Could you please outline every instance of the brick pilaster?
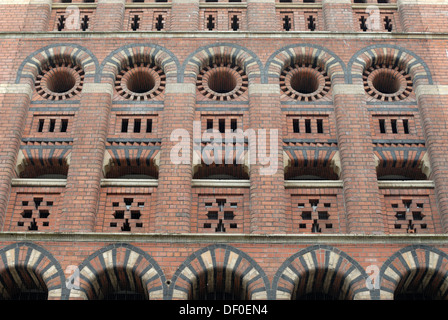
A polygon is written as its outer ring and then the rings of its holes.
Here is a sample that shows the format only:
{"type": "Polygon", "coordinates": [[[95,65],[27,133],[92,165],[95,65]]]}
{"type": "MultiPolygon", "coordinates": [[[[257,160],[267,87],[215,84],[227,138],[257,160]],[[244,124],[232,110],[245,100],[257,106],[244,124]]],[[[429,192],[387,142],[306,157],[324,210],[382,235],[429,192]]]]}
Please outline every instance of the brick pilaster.
{"type": "Polygon", "coordinates": [[[348,31],[346,32],[354,31],[352,5],[351,0],[322,0],[323,13],[324,17],[324,30],[329,31],[348,31]]]}
{"type": "Polygon", "coordinates": [[[274,26],[278,24],[276,15],[275,4],[275,0],[247,0],[247,7],[248,29],[250,31],[272,31],[274,26]]]}
{"type": "Polygon", "coordinates": [[[251,233],[285,233],[286,229],[285,222],[285,199],[284,174],[282,144],[282,117],[280,101],[280,88],[278,84],[249,84],[249,102],[250,106],[249,117],[250,124],[249,128],[254,130],[256,134],[256,140],[249,138],[249,147],[251,152],[251,160],[256,155],[256,163],[250,163],[250,170],[251,233]],[[271,154],[271,143],[270,130],[277,130],[278,138],[272,141],[275,152],[271,154]],[[265,148],[260,144],[260,129],[266,130],[266,141],[265,148]],[[271,156],[273,161],[264,165],[263,162],[266,161],[266,157],[260,157],[260,151],[262,147],[266,156],[271,156]],[[268,168],[272,165],[272,173],[268,168]],[[256,143],[256,152],[254,143],[256,143]]]}
{"type": "Polygon", "coordinates": [[[171,31],[197,31],[199,24],[199,0],[172,0],[171,17],[171,31]]]}
{"type": "Polygon", "coordinates": [[[32,90],[30,86],[25,84],[5,84],[0,86],[0,229],[3,229],[4,220],[8,204],[11,186],[11,181],[15,174],[14,172],[21,141],[25,125],[26,117],[28,112],[32,90]]]}
{"type": "Polygon", "coordinates": [[[98,0],[98,3],[95,16],[96,16],[93,28],[94,31],[123,31],[123,24],[125,8],[125,0],[98,0]]]}
{"type": "Polygon", "coordinates": [[[12,32],[23,31],[27,32],[34,31],[47,31],[52,5],[52,0],[4,0],[0,2],[0,32],[12,32]]]}
{"type": "Polygon", "coordinates": [[[157,192],[156,227],[155,228],[156,232],[177,233],[187,233],[190,229],[190,216],[192,197],[191,181],[192,179],[192,138],[194,113],[194,109],[196,98],[196,88],[195,84],[186,83],[184,84],[167,84],[165,92],[165,102],[162,117],[162,142],[159,167],[159,181],[157,192]],[[175,137],[172,142],[170,138],[173,131],[178,129],[183,130],[189,133],[189,139],[183,146],[183,151],[189,150],[189,159],[181,163],[176,163],[172,157],[171,153],[180,142],[180,138],[175,137]]]}
{"type": "Polygon", "coordinates": [[[448,232],[448,181],[446,178],[448,175],[448,163],[447,159],[448,151],[448,147],[447,143],[448,139],[448,111],[446,107],[448,103],[448,86],[426,85],[420,85],[416,87],[416,92],[426,143],[430,159],[431,171],[430,178],[434,181],[439,213],[442,220],[442,226],[445,233],[448,232]]]}
{"type": "Polygon", "coordinates": [[[333,96],[336,120],[336,127],[341,164],[341,176],[344,183],[343,189],[348,229],[349,233],[363,233],[367,234],[378,233],[383,233],[382,209],[376,171],[370,126],[370,116],[367,108],[364,89],[362,85],[355,85],[335,84],[333,88],[333,96]]]}
{"type": "Polygon", "coordinates": [[[448,27],[446,24],[446,14],[444,14],[448,9],[448,0],[397,0],[400,21],[404,32],[448,32],[448,27]]]}
{"type": "Polygon", "coordinates": [[[94,231],[96,213],[98,208],[99,195],[108,124],[112,99],[111,100],[113,90],[111,84],[100,84],[88,83],[83,85],[80,108],[74,123],[73,132],[74,141],[72,150],[69,170],[67,178],[67,184],[64,197],[60,227],[60,231],[89,232],[94,231]]]}

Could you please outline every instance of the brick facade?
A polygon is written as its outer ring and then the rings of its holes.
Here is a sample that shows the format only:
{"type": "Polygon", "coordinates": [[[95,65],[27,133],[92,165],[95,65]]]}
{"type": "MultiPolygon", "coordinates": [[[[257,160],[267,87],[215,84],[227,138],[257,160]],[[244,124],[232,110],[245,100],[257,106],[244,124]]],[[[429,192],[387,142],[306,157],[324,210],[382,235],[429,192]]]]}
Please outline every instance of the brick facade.
{"type": "Polygon", "coordinates": [[[45,0],[0,0],[0,38],[2,65],[0,69],[0,293],[1,299],[99,300],[110,299],[200,300],[205,299],[263,300],[318,299],[374,300],[447,299],[448,233],[447,101],[446,0],[353,1],[349,0],[284,1],[126,0],[67,1],[45,0]]]}

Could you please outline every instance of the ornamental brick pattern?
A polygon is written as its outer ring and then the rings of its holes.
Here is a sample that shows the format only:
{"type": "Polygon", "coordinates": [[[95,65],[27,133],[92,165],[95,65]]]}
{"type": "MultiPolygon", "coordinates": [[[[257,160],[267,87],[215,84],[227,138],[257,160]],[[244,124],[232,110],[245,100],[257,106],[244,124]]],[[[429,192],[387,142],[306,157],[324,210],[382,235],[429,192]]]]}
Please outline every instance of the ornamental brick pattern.
{"type": "Polygon", "coordinates": [[[446,34],[447,0],[352,1],[348,0],[285,1],[127,0],[0,0],[0,198],[0,299],[99,300],[103,299],[166,300],[198,299],[307,300],[448,299],[448,170],[446,158],[448,140],[446,34]]]}

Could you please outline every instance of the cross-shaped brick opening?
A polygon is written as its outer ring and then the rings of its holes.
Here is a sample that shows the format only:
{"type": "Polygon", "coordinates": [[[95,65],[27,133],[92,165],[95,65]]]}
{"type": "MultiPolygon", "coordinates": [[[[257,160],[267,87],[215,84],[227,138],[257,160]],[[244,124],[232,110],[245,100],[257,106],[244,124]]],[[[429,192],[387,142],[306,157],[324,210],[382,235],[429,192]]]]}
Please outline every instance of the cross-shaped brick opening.
{"type": "Polygon", "coordinates": [[[217,199],[213,202],[205,202],[204,206],[207,213],[206,214],[207,220],[203,224],[203,229],[212,229],[215,233],[223,232],[227,232],[238,228],[238,223],[234,219],[238,216],[234,213],[238,208],[238,203],[233,201],[229,202],[225,199],[217,199]]]}
{"type": "Polygon", "coordinates": [[[17,226],[21,229],[32,231],[47,230],[50,225],[49,217],[54,207],[54,199],[47,198],[41,197],[33,197],[32,200],[23,200],[19,202],[21,204],[20,209],[20,217],[17,222],[17,226]]]}
{"type": "Polygon", "coordinates": [[[133,198],[127,197],[122,199],[122,201],[112,201],[112,214],[113,218],[109,225],[111,228],[115,228],[123,232],[129,232],[137,230],[143,228],[142,215],[142,211],[145,207],[145,202],[141,200],[133,198]]]}

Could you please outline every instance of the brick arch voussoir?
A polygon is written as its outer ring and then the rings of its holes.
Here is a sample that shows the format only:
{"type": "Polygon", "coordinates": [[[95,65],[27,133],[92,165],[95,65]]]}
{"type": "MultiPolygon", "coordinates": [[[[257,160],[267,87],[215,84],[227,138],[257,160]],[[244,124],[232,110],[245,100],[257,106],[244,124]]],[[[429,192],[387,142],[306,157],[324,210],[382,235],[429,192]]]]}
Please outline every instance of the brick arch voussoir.
{"type": "Polygon", "coordinates": [[[414,85],[427,84],[432,84],[432,77],[428,67],[424,60],[411,51],[397,46],[375,45],[360,50],[352,57],[348,65],[348,70],[351,84],[355,79],[362,79],[364,71],[374,65],[390,65],[404,71],[411,76],[414,85]]]}
{"type": "Polygon", "coordinates": [[[380,291],[382,299],[393,299],[395,293],[403,289],[410,289],[415,285],[422,286],[440,299],[448,300],[448,254],[436,248],[423,245],[413,245],[404,248],[393,254],[382,266],[379,273],[380,281],[380,291]]]}
{"type": "Polygon", "coordinates": [[[225,245],[212,245],[201,249],[190,255],[178,269],[173,276],[170,287],[169,296],[170,299],[183,300],[194,298],[192,292],[197,289],[201,281],[213,279],[210,285],[215,286],[213,281],[217,281],[214,277],[215,271],[220,270],[231,278],[231,282],[227,287],[234,289],[241,293],[240,299],[256,300],[269,298],[269,281],[263,269],[249,256],[245,253],[231,246],[225,245]]]}
{"type": "Polygon", "coordinates": [[[202,69],[207,66],[211,66],[215,63],[219,62],[223,62],[237,66],[239,66],[250,79],[259,78],[262,83],[264,82],[264,75],[261,61],[259,59],[256,54],[245,48],[234,44],[214,44],[216,45],[207,46],[199,48],[188,57],[184,62],[182,68],[180,83],[185,81],[194,83],[202,69]]]}
{"type": "Polygon", "coordinates": [[[48,290],[48,299],[66,300],[69,296],[65,286],[65,275],[59,263],[52,254],[42,247],[33,243],[21,242],[6,246],[0,250],[0,292],[4,295],[8,295],[8,288],[4,288],[6,283],[20,289],[25,288],[25,282],[33,283],[38,287],[48,290]]]}
{"type": "Polygon", "coordinates": [[[268,59],[265,66],[265,71],[269,79],[278,79],[280,76],[282,71],[289,66],[300,63],[320,68],[326,72],[330,77],[332,83],[346,83],[346,67],[342,60],[334,53],[323,47],[309,44],[297,44],[281,48],[272,54],[268,59]]]}
{"type": "Polygon", "coordinates": [[[175,55],[166,49],[158,45],[146,44],[131,44],[117,49],[110,53],[104,60],[101,65],[99,74],[98,81],[114,81],[121,70],[139,63],[144,63],[153,64],[162,69],[168,79],[172,79],[177,80],[179,65],[179,63],[175,55]]]}
{"type": "Polygon", "coordinates": [[[67,44],[55,44],[40,49],[31,54],[24,60],[19,68],[16,79],[16,83],[27,83],[34,87],[35,80],[42,70],[49,66],[60,63],[69,63],[80,67],[84,73],[86,82],[92,81],[93,82],[99,66],[96,57],[87,49],[79,45],[67,44]]]}
{"type": "Polygon", "coordinates": [[[71,290],[70,299],[102,299],[109,289],[113,290],[118,288],[122,284],[128,284],[137,291],[140,289],[145,295],[147,299],[159,300],[164,299],[166,292],[166,280],[162,270],[158,264],[149,254],[138,248],[128,244],[122,243],[118,243],[103,248],[91,254],[79,267],[79,287],[71,290]]]}
{"type": "Polygon", "coordinates": [[[344,252],[330,246],[313,246],[302,250],[291,256],[283,263],[274,276],[272,287],[272,295],[279,300],[288,300],[295,299],[298,292],[305,294],[314,287],[324,290],[328,294],[338,294],[336,298],[348,300],[367,299],[371,298],[370,292],[366,286],[366,282],[368,276],[363,268],[352,258],[344,252]]]}

